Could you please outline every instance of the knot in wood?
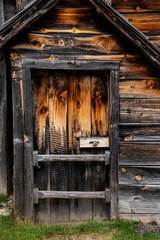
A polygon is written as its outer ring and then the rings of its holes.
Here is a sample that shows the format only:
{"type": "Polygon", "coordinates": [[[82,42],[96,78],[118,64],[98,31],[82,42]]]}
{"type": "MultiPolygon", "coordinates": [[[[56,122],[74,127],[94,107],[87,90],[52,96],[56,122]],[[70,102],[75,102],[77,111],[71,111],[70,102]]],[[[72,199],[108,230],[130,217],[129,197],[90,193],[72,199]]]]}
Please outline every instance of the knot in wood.
{"type": "Polygon", "coordinates": [[[43,114],[47,112],[47,107],[43,106],[42,108],[41,106],[40,113],[43,114]]]}

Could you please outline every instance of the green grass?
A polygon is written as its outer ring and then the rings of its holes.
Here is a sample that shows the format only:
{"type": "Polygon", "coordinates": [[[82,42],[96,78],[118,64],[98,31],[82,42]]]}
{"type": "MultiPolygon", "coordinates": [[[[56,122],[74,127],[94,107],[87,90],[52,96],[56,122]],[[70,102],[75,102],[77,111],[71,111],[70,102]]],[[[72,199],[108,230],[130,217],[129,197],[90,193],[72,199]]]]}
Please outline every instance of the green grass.
{"type": "Polygon", "coordinates": [[[13,217],[0,217],[0,240],[40,240],[51,239],[55,240],[60,239],[77,239],[83,240],[87,236],[89,240],[93,238],[98,240],[99,239],[106,240],[104,239],[113,240],[156,240],[160,239],[160,235],[156,233],[149,233],[142,236],[137,235],[134,230],[134,226],[141,222],[135,221],[128,221],[117,219],[114,221],[95,222],[95,221],[78,224],[55,225],[51,225],[45,226],[38,224],[34,225],[30,222],[28,222],[17,220],[13,217]]]}
{"type": "Polygon", "coordinates": [[[8,201],[8,196],[1,194],[0,195],[0,203],[8,201]]]}

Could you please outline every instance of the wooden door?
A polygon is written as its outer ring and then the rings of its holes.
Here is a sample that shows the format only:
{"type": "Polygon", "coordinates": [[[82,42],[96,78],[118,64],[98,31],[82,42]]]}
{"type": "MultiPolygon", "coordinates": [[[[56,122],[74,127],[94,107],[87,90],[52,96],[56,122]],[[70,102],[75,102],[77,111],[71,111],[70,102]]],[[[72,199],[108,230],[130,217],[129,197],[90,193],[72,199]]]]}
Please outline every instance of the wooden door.
{"type": "MultiPolygon", "coordinates": [[[[33,94],[33,134],[34,150],[38,150],[38,155],[68,155],[103,154],[110,148],[80,148],[80,138],[87,137],[109,137],[109,73],[105,71],[69,71],[47,70],[32,70],[33,94]]],[[[109,167],[105,166],[105,162],[99,162],[93,161],[83,162],[79,161],[73,162],[60,162],[50,162],[40,163],[38,169],[36,167],[34,173],[35,187],[42,191],[87,191],[91,192],[102,191],[109,187],[109,167]]],[[[35,205],[35,219],[42,222],[69,221],[98,220],[109,218],[109,204],[105,204],[105,199],[41,199],[39,204],[35,205]]]]}

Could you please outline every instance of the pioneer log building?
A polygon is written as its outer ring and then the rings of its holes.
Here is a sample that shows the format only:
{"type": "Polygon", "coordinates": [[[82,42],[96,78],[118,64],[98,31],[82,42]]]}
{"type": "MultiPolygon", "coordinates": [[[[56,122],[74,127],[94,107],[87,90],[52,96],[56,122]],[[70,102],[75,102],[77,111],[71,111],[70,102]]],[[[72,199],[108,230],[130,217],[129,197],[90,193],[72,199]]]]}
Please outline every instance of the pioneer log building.
{"type": "Polygon", "coordinates": [[[140,218],[147,221],[159,220],[160,214],[160,68],[160,1],[144,0],[111,0],[76,0],[34,0],[29,2],[20,0],[13,1],[7,0],[0,0],[0,48],[0,178],[0,193],[9,193],[13,190],[15,202],[15,211],[23,211],[25,216],[44,223],[67,221],[100,220],[119,216],[126,218],[140,218]]]}

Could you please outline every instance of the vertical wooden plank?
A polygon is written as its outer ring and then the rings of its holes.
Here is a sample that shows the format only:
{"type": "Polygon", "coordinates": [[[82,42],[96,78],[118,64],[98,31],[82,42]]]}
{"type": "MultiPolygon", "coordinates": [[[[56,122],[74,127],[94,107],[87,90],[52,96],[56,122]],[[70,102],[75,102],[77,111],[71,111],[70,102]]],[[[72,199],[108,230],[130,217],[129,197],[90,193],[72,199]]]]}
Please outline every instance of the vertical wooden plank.
{"type": "Polygon", "coordinates": [[[93,75],[91,79],[91,85],[92,83],[91,92],[91,98],[92,116],[92,136],[106,136],[108,135],[109,115],[109,99],[108,82],[108,78],[107,74],[101,73],[102,74],[101,76],[97,74],[93,75]]]}
{"type": "Polygon", "coordinates": [[[48,71],[46,70],[41,70],[39,71],[35,70],[33,71],[32,72],[32,76],[34,84],[34,105],[33,114],[34,132],[33,137],[34,145],[34,149],[37,150],[38,150],[39,154],[46,154],[47,148],[47,125],[48,109],[48,71]]]}
{"type": "Polygon", "coordinates": [[[23,211],[24,209],[24,148],[23,150],[24,144],[24,134],[23,129],[24,131],[23,120],[23,113],[24,115],[23,108],[23,102],[22,104],[23,98],[22,100],[23,95],[22,84],[22,80],[20,81],[13,81],[12,84],[12,91],[13,111],[13,137],[14,165],[13,180],[14,184],[14,194],[15,210],[18,211],[23,211]]]}
{"type": "MultiPolygon", "coordinates": [[[[79,136],[86,137],[91,135],[91,96],[90,77],[87,73],[71,72],[68,78],[68,120],[69,142],[69,149],[72,154],[80,153],[79,144],[79,136]]],[[[71,175],[70,180],[70,191],[91,191],[91,172],[90,163],[76,163],[72,163],[70,166],[71,175]]],[[[84,200],[76,199],[74,200],[70,200],[70,221],[75,221],[92,220],[92,200],[84,200]]]]}
{"type": "Polygon", "coordinates": [[[90,76],[85,73],[86,74],[76,72],[72,72],[68,80],[69,87],[68,88],[68,121],[69,143],[69,149],[70,153],[74,153],[76,154],[80,153],[79,144],[79,137],[89,137],[91,134],[91,103],[90,76]]]}
{"type": "MultiPolygon", "coordinates": [[[[49,73],[49,90],[48,88],[49,94],[49,121],[50,143],[50,154],[66,154],[68,150],[67,129],[67,76],[66,72],[60,71],[54,71],[50,70],[49,73]]],[[[50,189],[58,191],[67,191],[69,186],[68,179],[68,163],[62,163],[56,162],[58,163],[52,163],[51,167],[50,176],[50,189]]],[[[62,222],[69,221],[69,200],[59,199],[51,199],[50,222],[62,222]]]]}
{"type": "MultiPolygon", "coordinates": [[[[33,134],[34,150],[38,150],[39,154],[49,154],[49,120],[49,116],[48,89],[49,79],[48,70],[32,70],[32,77],[34,85],[34,97],[33,104],[34,102],[33,115],[33,134]]],[[[40,190],[50,190],[50,164],[41,164],[40,169],[36,169],[34,170],[35,184],[40,190]]],[[[45,223],[49,223],[50,221],[50,199],[39,200],[39,204],[34,207],[35,211],[35,220],[45,223]]]]}
{"type": "Polygon", "coordinates": [[[55,71],[49,71],[49,118],[50,138],[50,153],[53,154],[66,154],[68,149],[67,136],[67,77],[65,72],[55,71]]]}
{"type": "Polygon", "coordinates": [[[0,0],[0,26],[2,26],[4,22],[4,7],[3,0],[0,0]]]}
{"type": "Polygon", "coordinates": [[[118,170],[119,166],[118,166],[119,146],[119,128],[118,124],[119,120],[119,72],[117,71],[113,71],[112,69],[110,77],[110,148],[111,156],[110,175],[110,192],[111,196],[110,211],[110,215],[111,219],[112,219],[118,216],[118,181],[119,183],[118,176],[118,170]]]}
{"type": "Polygon", "coordinates": [[[32,86],[30,69],[23,69],[22,73],[23,83],[23,97],[24,117],[24,213],[27,218],[33,218],[33,127],[32,120],[33,122],[32,113],[32,105],[33,107],[32,98],[32,86]]]}
{"type": "Polygon", "coordinates": [[[7,194],[7,156],[6,141],[7,133],[6,135],[7,127],[7,91],[6,84],[7,80],[6,73],[6,63],[5,59],[4,59],[0,61],[0,193],[5,194],[7,194]]]}
{"type": "MultiPolygon", "coordinates": [[[[48,174],[50,179],[49,165],[51,164],[45,163],[39,165],[39,168],[35,168],[34,177],[34,187],[38,187],[38,189],[44,191],[44,190],[48,190],[48,174]]],[[[50,199],[40,199],[39,204],[36,204],[34,207],[35,217],[35,221],[41,222],[42,223],[46,223],[46,224],[50,222],[50,199]]]]}
{"type": "MultiPolygon", "coordinates": [[[[95,71],[93,76],[92,74],[91,82],[92,86],[91,87],[91,97],[92,117],[92,136],[108,136],[109,120],[109,75],[107,72],[103,72],[95,73],[95,71]]],[[[92,163],[92,191],[103,191],[106,189],[105,188],[109,187],[109,168],[105,167],[104,163],[100,163],[96,162],[98,163],[92,163]]],[[[109,204],[106,204],[104,200],[94,199],[93,202],[93,220],[103,220],[109,218],[109,204]]],[[[94,154],[99,153],[105,154],[104,153],[105,149],[99,149],[99,151],[96,150],[98,149],[94,149],[94,154]]]]}

